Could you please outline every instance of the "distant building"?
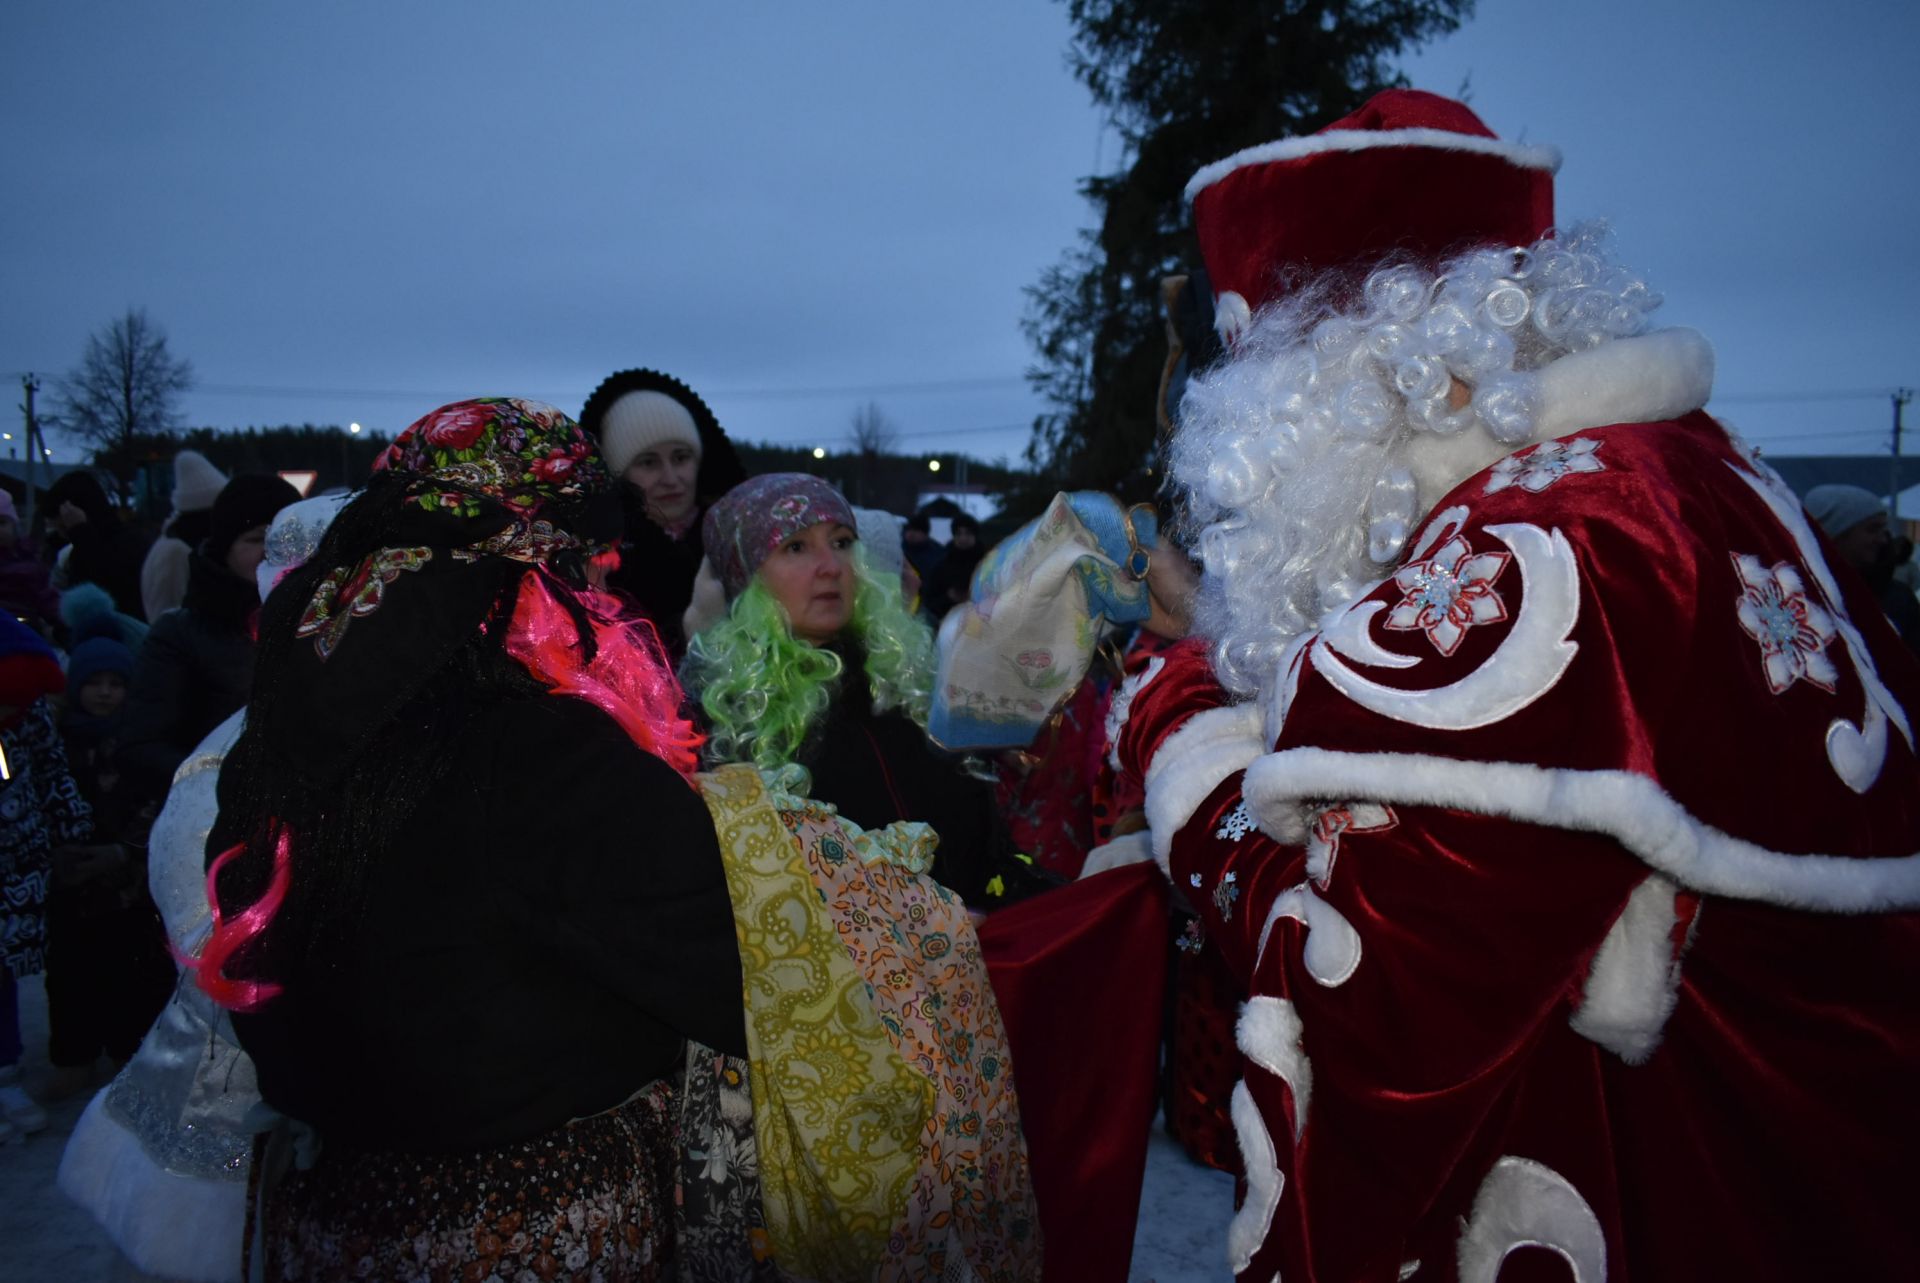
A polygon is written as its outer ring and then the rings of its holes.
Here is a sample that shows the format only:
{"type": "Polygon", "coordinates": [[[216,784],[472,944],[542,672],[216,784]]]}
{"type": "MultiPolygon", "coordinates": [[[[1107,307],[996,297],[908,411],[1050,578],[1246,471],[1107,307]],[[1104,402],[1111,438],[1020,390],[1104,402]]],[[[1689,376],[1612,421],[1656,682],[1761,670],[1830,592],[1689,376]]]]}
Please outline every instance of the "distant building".
{"type": "Polygon", "coordinates": [[[947,485],[923,486],[918,492],[915,510],[929,516],[930,535],[936,542],[947,543],[951,537],[951,517],[964,513],[983,523],[999,513],[1000,501],[982,485],[947,485]]]}

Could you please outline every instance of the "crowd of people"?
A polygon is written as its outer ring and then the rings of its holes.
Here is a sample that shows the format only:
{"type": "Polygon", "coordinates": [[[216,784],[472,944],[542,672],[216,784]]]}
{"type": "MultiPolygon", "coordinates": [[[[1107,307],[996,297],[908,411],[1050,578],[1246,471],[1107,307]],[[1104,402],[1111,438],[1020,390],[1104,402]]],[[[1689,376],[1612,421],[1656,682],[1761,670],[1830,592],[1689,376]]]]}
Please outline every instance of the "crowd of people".
{"type": "Polygon", "coordinates": [[[1242,1178],[1222,1263],[1244,1280],[1895,1279],[1920,1249],[1902,1201],[1920,1020],[1920,779],[1916,607],[1878,499],[1844,486],[1793,496],[1741,439],[1706,414],[1713,352],[1697,333],[1651,326],[1658,298],[1596,227],[1555,225],[1552,149],[1502,142],[1462,103],[1395,89],[1320,134],[1257,147],[1202,170],[1190,187],[1218,342],[1172,411],[1159,507],[1075,493],[992,550],[963,516],[940,547],[926,518],[861,511],[813,475],[747,475],[713,410],[681,380],[647,369],[611,375],[579,414],[503,396],[445,405],[403,431],[360,490],[304,503],[278,478],[224,477],[183,454],[167,536],[146,551],[84,473],[42,500],[62,554],[43,560],[0,502],[0,836],[6,881],[0,1135],[46,1125],[19,1082],[14,977],[47,970],[55,1066],[119,1065],[70,1140],[60,1179],[143,1271],[167,1279],[1120,1280],[1154,1106],[1192,1155],[1242,1178]]]}
{"type": "Polygon", "coordinates": [[[226,478],[196,453],[178,455],[170,533],[149,547],[93,473],[70,471],[40,496],[40,537],[27,533],[13,493],[0,491],[0,643],[9,677],[1,705],[5,833],[0,843],[0,932],[7,966],[0,973],[0,1139],[41,1130],[47,1115],[19,1083],[20,1042],[17,979],[45,971],[55,1095],[84,1090],[103,1060],[123,1063],[134,1053],[175,986],[176,972],[147,884],[147,837],[181,761],[211,729],[244,705],[251,682],[256,568],[268,523],[298,492],[273,475],[226,478]]]}

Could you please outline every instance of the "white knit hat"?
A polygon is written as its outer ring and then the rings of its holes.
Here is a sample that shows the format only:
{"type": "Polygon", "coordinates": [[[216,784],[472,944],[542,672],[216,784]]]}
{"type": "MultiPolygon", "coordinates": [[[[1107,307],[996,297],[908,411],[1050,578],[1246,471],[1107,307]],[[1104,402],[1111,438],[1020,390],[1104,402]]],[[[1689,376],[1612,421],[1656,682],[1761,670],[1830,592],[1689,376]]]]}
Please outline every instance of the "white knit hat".
{"type": "Polygon", "coordinates": [[[1880,496],[1860,486],[1841,483],[1833,483],[1814,487],[1807,492],[1803,503],[1807,511],[1830,538],[1837,538],[1874,516],[1886,516],[1887,509],[1880,496]]]}
{"type": "Polygon", "coordinates": [[[228,478],[199,452],[191,450],[181,450],[173,458],[174,481],[171,505],[176,513],[195,512],[209,510],[220,492],[227,484],[228,478]]]}
{"type": "Polygon", "coordinates": [[[640,452],[671,442],[684,443],[699,453],[702,445],[696,422],[689,410],[673,397],[657,391],[643,390],[624,394],[608,408],[601,423],[600,444],[601,452],[612,472],[621,475],[640,452]]]}

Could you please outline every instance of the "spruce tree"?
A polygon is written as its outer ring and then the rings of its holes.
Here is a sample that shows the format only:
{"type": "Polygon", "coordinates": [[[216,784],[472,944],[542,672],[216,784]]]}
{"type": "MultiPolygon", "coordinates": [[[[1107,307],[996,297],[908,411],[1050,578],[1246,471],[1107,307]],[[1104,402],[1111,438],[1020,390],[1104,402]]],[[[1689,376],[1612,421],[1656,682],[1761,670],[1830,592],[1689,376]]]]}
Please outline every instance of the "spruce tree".
{"type": "Polygon", "coordinates": [[[1086,178],[1081,187],[1100,218],[1031,288],[1023,325],[1039,356],[1028,377],[1053,408],[1036,420],[1027,455],[1048,488],[1111,488],[1150,460],[1155,434],[1155,398],[1166,350],[1159,287],[1161,277],[1201,265],[1182,191],[1196,170],[1248,146],[1316,130],[1360,107],[1375,91],[1406,83],[1389,64],[1394,56],[1455,29],[1473,10],[1470,0],[1066,0],[1076,34],[1068,53],[1070,67],[1107,113],[1123,144],[1122,169],[1086,178]]]}

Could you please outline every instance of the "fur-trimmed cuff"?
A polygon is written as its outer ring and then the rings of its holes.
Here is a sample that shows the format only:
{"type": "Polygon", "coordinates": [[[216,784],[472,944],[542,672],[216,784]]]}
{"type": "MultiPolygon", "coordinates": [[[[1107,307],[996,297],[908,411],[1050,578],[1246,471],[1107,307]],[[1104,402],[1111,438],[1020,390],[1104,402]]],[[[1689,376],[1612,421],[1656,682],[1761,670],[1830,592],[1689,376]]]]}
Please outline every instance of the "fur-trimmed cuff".
{"type": "Polygon", "coordinates": [[[1574,1032],[1618,1054],[1627,1064],[1643,1064],[1657,1048],[1676,1003],[1681,971],[1680,960],[1697,924],[1699,901],[1679,891],[1669,879],[1653,874],[1637,886],[1594,957],[1581,1005],[1570,1018],[1574,1032]]]}
{"type": "Polygon", "coordinates": [[[1174,835],[1221,782],[1259,757],[1266,747],[1258,705],[1244,704],[1212,709],[1189,718],[1161,743],[1147,768],[1145,780],[1145,810],[1155,860],[1164,873],[1169,871],[1169,855],[1174,835]]]}

